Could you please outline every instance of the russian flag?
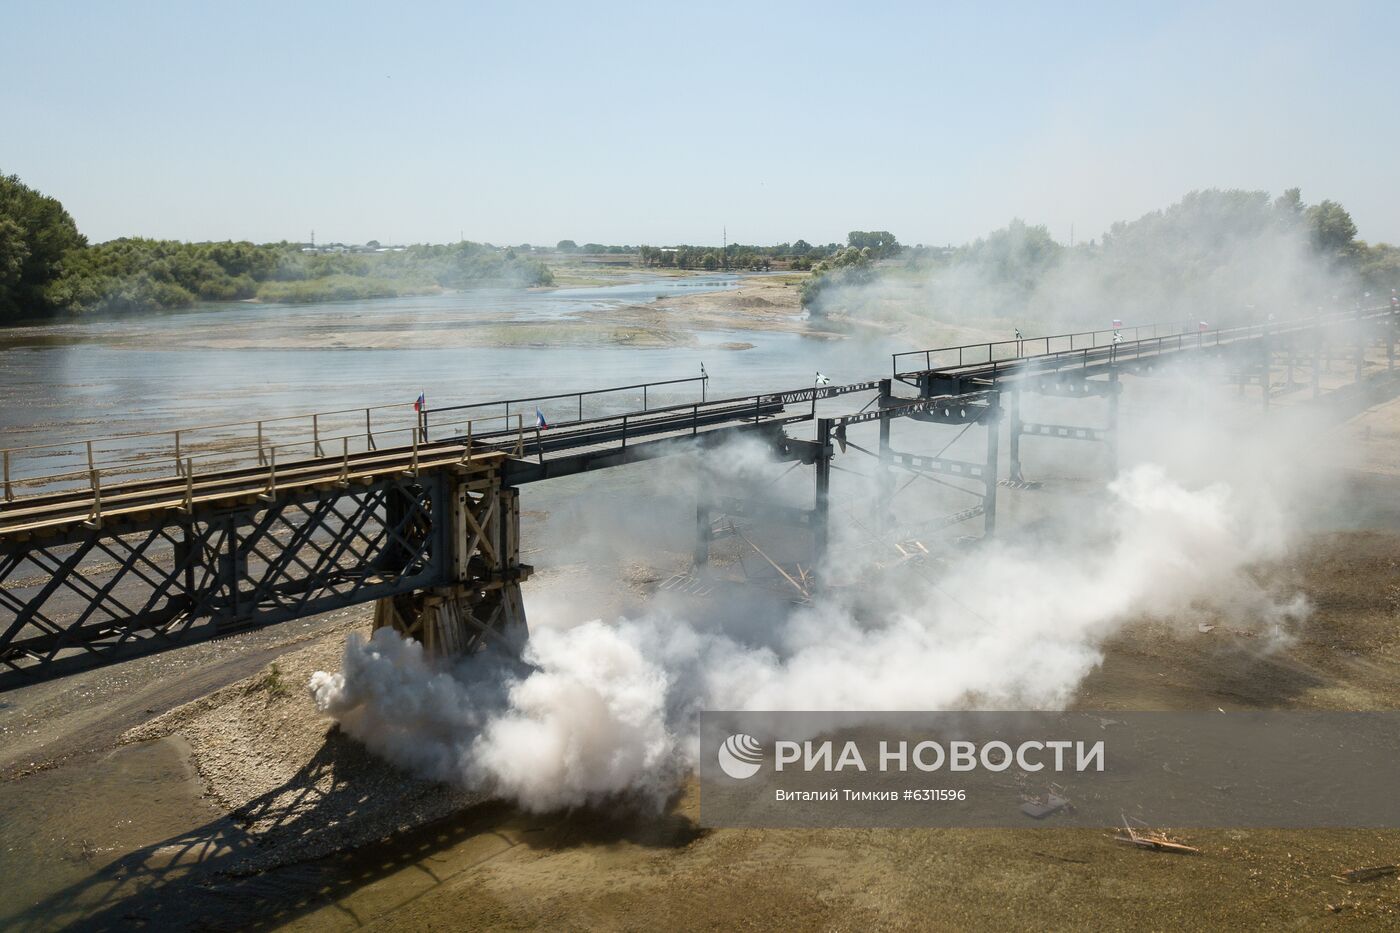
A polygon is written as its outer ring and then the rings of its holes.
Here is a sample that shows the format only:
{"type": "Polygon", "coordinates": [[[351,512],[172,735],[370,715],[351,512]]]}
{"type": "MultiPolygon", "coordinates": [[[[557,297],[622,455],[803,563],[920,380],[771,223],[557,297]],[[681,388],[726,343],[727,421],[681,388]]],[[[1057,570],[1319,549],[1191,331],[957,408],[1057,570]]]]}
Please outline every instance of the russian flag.
{"type": "Polygon", "coordinates": [[[539,408],[537,406],[536,413],[536,425],[538,429],[547,429],[548,425],[544,416],[539,408]]]}
{"type": "Polygon", "coordinates": [[[415,412],[422,412],[426,405],[425,394],[420,392],[420,396],[414,401],[414,408],[415,412]]]}

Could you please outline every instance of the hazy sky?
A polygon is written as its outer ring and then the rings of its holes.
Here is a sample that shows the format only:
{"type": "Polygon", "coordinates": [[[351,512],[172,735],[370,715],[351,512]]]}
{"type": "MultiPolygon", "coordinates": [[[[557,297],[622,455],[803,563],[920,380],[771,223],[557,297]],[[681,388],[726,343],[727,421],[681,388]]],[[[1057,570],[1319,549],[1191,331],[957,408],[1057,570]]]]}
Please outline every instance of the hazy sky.
{"type": "Polygon", "coordinates": [[[1017,217],[1048,225],[1058,239],[1097,237],[1109,223],[1164,206],[1195,187],[1302,188],[1305,200],[1340,199],[1368,240],[1400,241],[1400,2],[1011,4],[855,3],[419,3],[92,3],[0,1],[0,168],[61,199],[94,241],[128,234],[186,239],[319,240],[446,241],[459,237],[497,242],[717,243],[726,225],[731,242],[841,241],[850,228],[889,229],[906,243],[961,243],[1017,217]]]}

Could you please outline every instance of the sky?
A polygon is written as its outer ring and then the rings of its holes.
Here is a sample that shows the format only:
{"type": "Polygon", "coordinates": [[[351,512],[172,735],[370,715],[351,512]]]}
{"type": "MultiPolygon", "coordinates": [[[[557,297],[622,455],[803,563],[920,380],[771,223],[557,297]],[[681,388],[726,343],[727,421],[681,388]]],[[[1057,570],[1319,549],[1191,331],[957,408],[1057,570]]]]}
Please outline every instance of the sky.
{"type": "Polygon", "coordinates": [[[190,240],[317,241],[552,243],[701,244],[843,241],[849,229],[889,229],[904,243],[960,244],[1018,218],[1046,225],[1061,242],[1096,238],[1115,220],[1133,219],[1200,188],[1302,189],[1304,200],[1343,202],[1367,240],[1400,242],[1400,3],[901,3],[442,3],[187,3],[0,0],[0,170],[60,199],[92,241],[132,235],[190,240]]]}

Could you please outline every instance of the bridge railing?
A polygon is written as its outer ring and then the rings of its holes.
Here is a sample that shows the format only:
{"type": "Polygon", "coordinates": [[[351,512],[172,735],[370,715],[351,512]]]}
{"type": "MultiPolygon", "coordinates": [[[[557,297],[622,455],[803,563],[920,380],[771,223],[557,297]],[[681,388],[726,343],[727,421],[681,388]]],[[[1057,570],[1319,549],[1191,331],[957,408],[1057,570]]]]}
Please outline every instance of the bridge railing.
{"type": "Polygon", "coordinates": [[[1179,338],[1176,347],[1214,345],[1239,338],[1367,318],[1390,313],[1388,305],[1366,309],[1332,312],[1311,317],[1281,322],[1268,322],[1221,329],[1178,323],[1160,323],[1031,338],[1023,338],[943,348],[899,352],[892,354],[893,375],[896,379],[924,372],[950,370],[971,366],[991,366],[997,372],[1005,362],[1018,364],[1025,359],[1053,360],[1107,350],[1120,356],[1162,349],[1164,340],[1179,338]]]}
{"type": "Polygon", "coordinates": [[[441,418],[445,415],[457,417],[464,412],[472,412],[471,418],[486,415],[511,415],[522,411],[527,419],[533,419],[537,407],[548,424],[582,422],[589,416],[605,416],[627,412],[649,412],[658,398],[664,400],[674,386],[695,386],[698,382],[701,404],[706,401],[709,376],[700,376],[653,381],[628,385],[463,404],[433,408],[423,411],[422,426],[426,435],[447,426],[441,418]]]}
{"type": "Polygon", "coordinates": [[[305,443],[315,451],[346,436],[362,437],[372,450],[379,435],[417,423],[411,405],[398,404],[324,411],[259,419],[188,426],[172,430],[136,432],[0,449],[0,501],[9,502],[37,488],[56,491],[85,483],[94,470],[123,481],[170,474],[182,475],[187,462],[222,468],[265,464],[270,446],[288,447],[305,443]]]}
{"type": "MultiPolygon", "coordinates": [[[[361,455],[390,447],[408,448],[427,439],[421,416],[411,405],[392,405],[187,428],[165,432],[149,432],[0,450],[0,508],[36,495],[56,494],[147,481],[193,478],[219,472],[268,469],[280,458],[283,468],[295,462],[361,455]]],[[[468,436],[475,431],[499,431],[513,416],[485,414],[458,420],[450,425],[468,436]]],[[[520,417],[513,418],[516,427],[524,432],[520,417]]]]}
{"type": "Polygon", "coordinates": [[[951,347],[897,352],[892,355],[894,378],[920,372],[954,368],[971,365],[982,365],[1033,356],[1113,345],[1120,334],[1124,343],[1191,332],[1195,332],[1190,325],[1179,323],[1154,323],[1115,328],[995,341],[951,347]]]}
{"type": "Polygon", "coordinates": [[[275,456],[305,460],[371,452],[387,445],[409,446],[415,441],[427,444],[430,435],[500,433],[503,425],[513,425],[521,437],[533,419],[533,405],[566,402],[567,412],[578,420],[600,408],[649,411],[675,387],[698,385],[702,403],[707,393],[708,375],[589,390],[433,408],[402,403],[191,426],[165,431],[136,432],[0,449],[0,506],[38,494],[62,493],[142,481],[176,478],[244,468],[267,468],[275,456]]]}

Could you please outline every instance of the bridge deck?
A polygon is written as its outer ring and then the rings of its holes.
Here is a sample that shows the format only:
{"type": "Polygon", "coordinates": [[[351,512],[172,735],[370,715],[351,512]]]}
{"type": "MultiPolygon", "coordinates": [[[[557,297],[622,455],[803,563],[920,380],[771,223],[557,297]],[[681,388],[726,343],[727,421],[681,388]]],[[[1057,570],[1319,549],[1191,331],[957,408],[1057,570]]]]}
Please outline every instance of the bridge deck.
{"type": "Polygon", "coordinates": [[[1368,326],[1395,320],[1391,308],[1381,307],[1360,311],[1340,312],[1294,321],[1258,324],[1225,329],[1189,330],[1181,325],[1165,324],[1000,341],[892,354],[893,378],[917,386],[936,378],[952,378],[990,383],[1075,368],[1090,373],[1126,364],[1151,361],[1192,351],[1210,350],[1273,339],[1288,340],[1318,335],[1324,328],[1333,333],[1355,330],[1362,334],[1368,326]]]}
{"type": "Polygon", "coordinates": [[[588,470],[598,462],[631,451],[627,460],[655,454],[654,445],[765,425],[788,424],[811,419],[812,411],[789,412],[789,404],[879,387],[877,383],[858,383],[663,407],[559,424],[543,430],[519,428],[425,440],[387,448],[350,452],[347,445],[340,455],[311,457],[280,464],[274,456],[266,465],[211,470],[104,484],[96,476],[88,486],[20,497],[0,507],[0,538],[19,540],[50,534],[78,523],[91,524],[160,511],[181,510],[188,514],[286,490],[343,487],[371,482],[386,475],[403,474],[415,475],[469,462],[512,460],[511,482],[522,483],[588,470]]]}

